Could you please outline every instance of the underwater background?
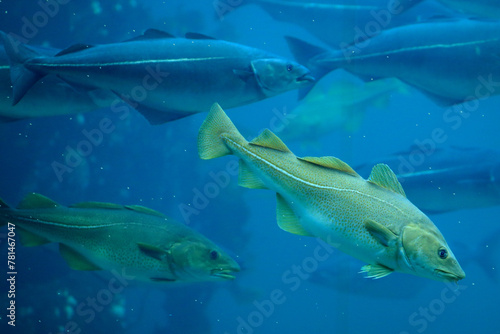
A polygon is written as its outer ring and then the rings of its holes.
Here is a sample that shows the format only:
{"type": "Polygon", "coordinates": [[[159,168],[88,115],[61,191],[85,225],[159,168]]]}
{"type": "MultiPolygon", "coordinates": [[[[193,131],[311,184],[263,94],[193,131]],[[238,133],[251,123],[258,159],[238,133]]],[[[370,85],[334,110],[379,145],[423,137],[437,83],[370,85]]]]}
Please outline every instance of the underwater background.
{"type": "MultiPolygon", "coordinates": [[[[227,171],[234,156],[202,162],[197,153],[197,134],[206,112],[157,126],[150,125],[141,114],[132,111],[123,119],[105,108],[87,113],[25,120],[0,124],[0,198],[14,206],[29,192],[38,192],[64,205],[85,201],[138,204],[155,209],[199,231],[229,252],[243,268],[234,281],[191,284],[170,287],[166,284],[125,281],[122,290],[113,294],[102,294],[113,274],[70,270],[54,244],[32,248],[16,246],[16,327],[7,325],[7,229],[0,229],[1,264],[0,333],[11,333],[397,333],[500,333],[500,241],[500,206],[458,210],[429,216],[446,238],[468,276],[456,285],[398,273],[376,280],[367,279],[358,273],[363,263],[336,250],[319,260],[313,256],[321,243],[314,238],[298,236],[282,231],[276,224],[275,194],[268,190],[254,190],[238,187],[237,176],[227,171]],[[104,117],[111,119],[114,128],[84,156],[80,156],[66,173],[58,177],[53,168],[54,162],[64,163],[64,156],[87,139],[83,132],[96,129],[104,117]],[[230,183],[216,186],[214,177],[222,172],[231,174],[230,183]],[[299,275],[296,267],[306,268],[299,275]]],[[[369,92],[365,101],[343,113],[339,103],[344,85],[360,85],[350,74],[336,72],[326,77],[326,107],[331,114],[338,112],[329,131],[301,136],[286,135],[286,127],[294,121],[293,112],[300,103],[295,90],[226,112],[246,138],[254,138],[265,128],[272,128],[297,156],[336,156],[354,167],[384,161],[384,157],[420,146],[419,158],[426,159],[434,150],[454,147],[499,150],[500,96],[481,100],[473,111],[453,123],[442,118],[446,111],[415,89],[401,84],[386,83],[391,89],[369,92]],[[434,129],[441,129],[445,139],[437,143],[431,140],[434,129]]],[[[29,44],[63,48],[76,43],[102,44],[126,40],[152,27],[178,36],[195,32],[261,49],[294,59],[284,40],[285,35],[295,36],[319,45],[324,42],[297,24],[276,20],[260,7],[240,1],[215,2],[211,1],[149,0],[70,1],[59,1],[58,12],[34,30],[29,44]]],[[[20,33],[24,25],[43,9],[37,1],[0,1],[0,31],[20,33]]],[[[405,160],[411,156],[400,153],[405,160]]]]}

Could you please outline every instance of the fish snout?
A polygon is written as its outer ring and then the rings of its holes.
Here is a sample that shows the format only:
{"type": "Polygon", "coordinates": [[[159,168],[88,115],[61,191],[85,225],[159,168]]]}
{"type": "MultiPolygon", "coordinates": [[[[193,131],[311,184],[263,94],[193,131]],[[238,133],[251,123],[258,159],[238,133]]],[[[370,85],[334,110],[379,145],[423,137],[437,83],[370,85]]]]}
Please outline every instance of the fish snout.
{"type": "Polygon", "coordinates": [[[296,82],[302,84],[307,84],[315,82],[315,78],[312,76],[310,72],[308,72],[296,78],[296,82]]]}
{"type": "Polygon", "coordinates": [[[223,268],[218,268],[212,269],[211,274],[211,276],[224,279],[231,280],[235,279],[235,276],[232,274],[240,271],[240,267],[237,263],[236,264],[229,267],[223,268]]]}

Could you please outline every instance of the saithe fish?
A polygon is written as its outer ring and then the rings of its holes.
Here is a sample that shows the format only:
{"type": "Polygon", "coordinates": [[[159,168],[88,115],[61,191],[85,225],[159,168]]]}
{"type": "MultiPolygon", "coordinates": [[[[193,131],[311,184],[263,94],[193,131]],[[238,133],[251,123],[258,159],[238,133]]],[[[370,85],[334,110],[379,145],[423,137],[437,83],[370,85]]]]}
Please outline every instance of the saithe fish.
{"type": "Polygon", "coordinates": [[[151,209],[136,205],[124,206],[109,203],[85,202],[65,207],[41,195],[33,193],[26,196],[16,209],[10,208],[0,199],[0,225],[14,224],[24,246],[36,246],[52,242],[59,243],[60,253],[73,270],[122,270],[139,280],[166,282],[191,282],[230,279],[234,278],[232,273],[239,270],[239,265],[216,245],[205,237],[184,225],[178,223],[158,212],[151,209]]]}
{"type": "MultiPolygon", "coordinates": [[[[0,122],[7,122],[30,118],[46,117],[79,113],[86,112],[109,106],[117,97],[113,93],[101,90],[89,92],[80,90],[76,90],[64,81],[53,75],[49,75],[38,81],[27,93],[19,103],[13,106],[12,90],[12,86],[10,78],[10,68],[8,58],[3,45],[0,45],[0,122]]],[[[37,48],[32,48],[42,54],[52,56],[61,50],[37,48]]]]}
{"type": "Polygon", "coordinates": [[[395,77],[418,89],[440,105],[447,106],[473,99],[482,99],[500,93],[500,63],[498,55],[500,54],[500,21],[464,19],[447,19],[409,25],[383,31],[379,35],[337,51],[327,51],[292,37],[287,38],[289,45],[297,60],[312,70],[317,79],[335,69],[342,68],[368,81],[389,77],[395,77]]]}
{"type": "Polygon", "coordinates": [[[363,179],[347,164],[334,157],[308,157],[300,158],[294,155],[280,139],[267,129],[251,142],[247,142],[220,107],[215,104],[199,130],[198,143],[199,156],[204,160],[231,154],[240,157],[239,184],[244,187],[273,189],[277,194],[277,223],[283,230],[299,235],[319,237],[344,252],[367,263],[362,269],[368,277],[379,278],[396,271],[443,281],[457,281],[464,278],[465,274],[439,230],[428,217],[415,207],[405,196],[404,192],[395,175],[386,165],[380,164],[374,167],[368,180],[363,179]]]}
{"type": "Polygon", "coordinates": [[[53,57],[40,55],[6,34],[1,33],[6,51],[11,63],[11,80],[13,84],[13,104],[18,103],[32,86],[41,78],[48,74],[54,74],[79,89],[102,89],[112,92],[143,114],[153,124],[164,123],[206,110],[216,101],[220,101],[225,107],[230,108],[258,101],[287,91],[305,86],[314,80],[309,74],[309,70],[294,62],[258,49],[211,38],[198,34],[188,34],[186,38],[176,38],[169,34],[155,30],[148,30],[143,35],[124,42],[97,46],[83,45],[75,45],[58,53],[53,57]]]}

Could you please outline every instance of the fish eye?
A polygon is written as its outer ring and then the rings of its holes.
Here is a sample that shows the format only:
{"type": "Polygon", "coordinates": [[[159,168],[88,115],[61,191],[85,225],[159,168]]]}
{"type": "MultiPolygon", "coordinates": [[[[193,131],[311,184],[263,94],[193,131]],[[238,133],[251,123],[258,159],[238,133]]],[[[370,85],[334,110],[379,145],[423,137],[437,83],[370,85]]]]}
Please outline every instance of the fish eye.
{"type": "Polygon", "coordinates": [[[287,67],[287,71],[291,72],[293,70],[294,66],[292,64],[288,64],[287,67]]]}
{"type": "Polygon", "coordinates": [[[213,260],[215,260],[219,258],[219,253],[217,251],[213,250],[210,253],[210,258],[213,260]]]}
{"type": "Polygon", "coordinates": [[[448,251],[444,248],[440,248],[438,251],[438,256],[442,259],[446,259],[448,256],[448,251]]]}

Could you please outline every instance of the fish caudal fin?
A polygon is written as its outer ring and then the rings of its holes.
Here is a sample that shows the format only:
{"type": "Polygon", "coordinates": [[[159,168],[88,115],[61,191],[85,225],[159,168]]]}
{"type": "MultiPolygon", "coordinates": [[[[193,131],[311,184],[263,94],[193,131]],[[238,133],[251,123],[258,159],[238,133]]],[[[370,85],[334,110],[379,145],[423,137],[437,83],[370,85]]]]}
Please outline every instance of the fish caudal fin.
{"type": "Polygon", "coordinates": [[[223,141],[222,134],[227,134],[239,141],[246,141],[236,128],[232,122],[219,105],[216,102],[212,107],[207,117],[200,128],[198,138],[198,152],[201,159],[211,159],[231,154],[232,152],[223,141]]]}
{"type": "Polygon", "coordinates": [[[318,81],[324,76],[335,69],[331,65],[326,66],[319,64],[314,58],[322,54],[327,53],[327,50],[311,44],[297,38],[289,36],[285,36],[286,42],[296,61],[307,68],[311,71],[311,75],[315,78],[314,82],[306,87],[299,89],[299,100],[305,97],[318,81]]]}
{"type": "Polygon", "coordinates": [[[34,72],[27,68],[24,65],[27,60],[37,57],[40,57],[40,54],[32,50],[25,45],[5,33],[0,31],[0,36],[3,42],[10,64],[10,73],[11,83],[13,87],[13,105],[17,104],[31,87],[41,78],[46,74],[39,74],[41,73],[34,72]]]}

